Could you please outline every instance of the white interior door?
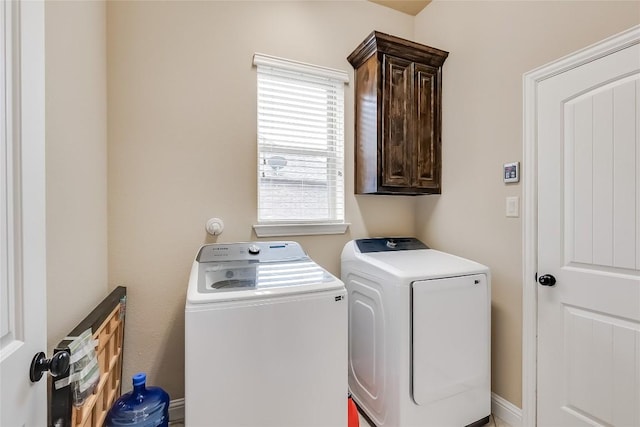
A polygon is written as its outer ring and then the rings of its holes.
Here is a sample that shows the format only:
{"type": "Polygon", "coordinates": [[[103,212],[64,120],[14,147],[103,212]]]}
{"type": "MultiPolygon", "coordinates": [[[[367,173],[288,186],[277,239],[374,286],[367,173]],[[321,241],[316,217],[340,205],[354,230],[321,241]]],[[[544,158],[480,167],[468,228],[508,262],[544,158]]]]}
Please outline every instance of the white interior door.
{"type": "Polygon", "coordinates": [[[29,369],[32,358],[38,352],[46,350],[45,207],[44,108],[44,4],[40,2],[2,1],[0,5],[0,48],[3,54],[0,69],[0,109],[2,121],[0,125],[0,283],[1,295],[0,320],[0,426],[46,426],[46,381],[32,383],[29,378],[29,369]]]}
{"type": "Polygon", "coordinates": [[[538,285],[537,421],[540,426],[604,425],[640,426],[640,53],[639,36],[627,47],[542,81],[538,87],[537,135],[538,147],[538,275],[553,275],[556,280],[555,286],[538,285]]]}

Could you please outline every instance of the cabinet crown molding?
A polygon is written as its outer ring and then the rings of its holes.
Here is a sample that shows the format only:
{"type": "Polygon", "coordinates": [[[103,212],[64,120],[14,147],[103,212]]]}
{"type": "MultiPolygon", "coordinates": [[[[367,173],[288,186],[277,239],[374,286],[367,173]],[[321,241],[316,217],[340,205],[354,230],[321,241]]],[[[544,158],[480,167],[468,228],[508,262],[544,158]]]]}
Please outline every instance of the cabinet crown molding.
{"type": "Polygon", "coordinates": [[[348,57],[347,59],[354,68],[361,66],[366,60],[376,53],[402,57],[403,58],[435,67],[441,67],[444,63],[449,54],[449,52],[418,43],[374,30],[348,57]]]}

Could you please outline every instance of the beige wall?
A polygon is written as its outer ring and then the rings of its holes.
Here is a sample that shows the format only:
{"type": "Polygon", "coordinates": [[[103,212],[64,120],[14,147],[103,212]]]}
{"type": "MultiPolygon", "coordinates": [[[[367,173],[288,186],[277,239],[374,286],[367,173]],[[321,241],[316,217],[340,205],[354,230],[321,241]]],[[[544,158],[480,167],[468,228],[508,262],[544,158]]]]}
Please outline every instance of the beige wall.
{"type": "MultiPolygon", "coordinates": [[[[367,2],[180,2],[112,2],[108,4],[109,254],[109,285],[125,284],[128,288],[128,298],[124,372],[125,379],[140,369],[150,374],[150,382],[166,388],[173,399],[184,396],[184,303],[189,270],[198,247],[209,240],[203,227],[208,217],[220,216],[227,226],[217,242],[245,241],[255,239],[251,226],[256,222],[256,74],[251,61],[255,51],[353,72],[345,57],[374,29],[406,37],[413,36],[413,17],[367,2]]],[[[339,254],[345,242],[352,238],[373,235],[410,235],[415,233],[415,197],[353,196],[353,83],[346,90],[346,220],[352,224],[347,235],[296,238],[317,262],[339,275],[339,254]]]]}
{"type": "MultiPolygon", "coordinates": [[[[521,221],[504,217],[505,196],[521,195],[521,185],[505,186],[501,180],[501,163],[522,160],[521,137],[522,73],[640,22],[640,2],[434,2],[415,18],[373,4],[356,2],[110,2],[108,6],[108,153],[109,285],[126,284],[129,293],[124,378],[139,370],[148,371],[152,383],[165,387],[175,399],[183,396],[183,311],[187,277],[194,253],[201,244],[214,241],[203,232],[206,219],[215,215],[224,219],[227,227],[217,242],[255,240],[251,227],[256,218],[255,71],[251,66],[252,53],[260,52],[348,70],[347,55],[373,28],[451,51],[444,70],[443,167],[443,195],[422,197],[353,196],[353,84],[347,88],[346,133],[347,220],[353,224],[346,236],[296,237],[316,260],[339,275],[339,251],[348,239],[367,236],[416,234],[432,246],[472,258],[491,266],[493,277],[493,390],[519,407],[521,400],[521,221]]],[[[86,6],[65,13],[47,3],[47,43],[59,47],[47,52],[47,77],[64,82],[47,88],[47,143],[57,140],[60,147],[48,152],[49,224],[48,247],[50,331],[64,332],[77,321],[54,292],[73,288],[75,300],[87,303],[76,311],[85,313],[106,293],[100,283],[105,246],[96,241],[105,233],[100,213],[106,209],[100,190],[101,144],[87,145],[100,132],[102,71],[82,68],[99,65],[101,22],[97,7],[86,6]],[[68,43],[96,43],[98,48],[82,55],[63,49],[61,40],[75,27],[91,38],[68,43]],[[68,88],[84,86],[84,79],[99,80],[78,93],[91,103],[69,100],[68,88]],[[65,189],[69,184],[83,199],[74,200],[65,189]],[[82,128],[55,126],[71,119],[82,128]],[[80,250],[89,244],[95,244],[96,255],[80,250]],[[87,160],[74,165],[69,156],[87,160]],[[71,19],[84,12],[83,19],[71,19]]]]}
{"type": "Polygon", "coordinates": [[[640,23],[640,2],[541,2],[468,2],[434,1],[417,16],[415,22],[415,40],[451,52],[443,71],[443,192],[441,196],[420,198],[417,208],[417,234],[433,247],[471,258],[490,266],[493,275],[492,330],[493,391],[516,405],[521,407],[521,343],[522,311],[521,218],[505,218],[505,196],[522,196],[521,184],[505,185],[502,181],[502,163],[522,160],[522,74],[528,71],[627,28],[640,23]]]}
{"type": "Polygon", "coordinates": [[[107,185],[106,152],[107,145],[106,121],[106,7],[103,1],[87,2],[58,1],[45,3],[46,115],[47,271],[48,349],[52,348],[92,310],[107,293],[107,185]]]}

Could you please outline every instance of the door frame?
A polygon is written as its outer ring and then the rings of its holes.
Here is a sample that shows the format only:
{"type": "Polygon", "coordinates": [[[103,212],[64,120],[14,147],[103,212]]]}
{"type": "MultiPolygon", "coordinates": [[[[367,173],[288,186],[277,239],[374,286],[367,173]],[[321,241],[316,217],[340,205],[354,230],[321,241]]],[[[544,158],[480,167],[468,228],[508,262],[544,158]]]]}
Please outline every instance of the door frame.
{"type": "Polygon", "coordinates": [[[523,164],[524,168],[523,181],[523,264],[523,297],[522,366],[522,426],[536,426],[537,416],[537,283],[535,277],[537,270],[537,235],[538,231],[537,204],[538,195],[537,180],[537,132],[538,86],[542,81],[636,44],[640,44],[640,24],[631,28],[557,60],[528,72],[523,75],[523,164]]]}

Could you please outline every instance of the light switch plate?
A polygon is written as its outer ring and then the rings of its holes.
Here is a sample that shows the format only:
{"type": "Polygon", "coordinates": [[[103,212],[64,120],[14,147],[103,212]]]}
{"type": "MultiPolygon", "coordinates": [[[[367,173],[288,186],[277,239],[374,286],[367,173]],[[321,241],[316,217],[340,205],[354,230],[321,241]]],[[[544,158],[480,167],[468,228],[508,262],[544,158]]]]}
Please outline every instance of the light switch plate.
{"type": "Polygon", "coordinates": [[[519,198],[518,196],[515,196],[511,197],[506,197],[506,217],[519,217],[519,198]]]}

